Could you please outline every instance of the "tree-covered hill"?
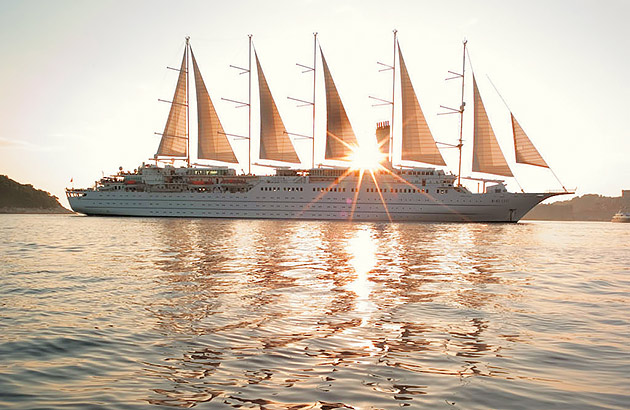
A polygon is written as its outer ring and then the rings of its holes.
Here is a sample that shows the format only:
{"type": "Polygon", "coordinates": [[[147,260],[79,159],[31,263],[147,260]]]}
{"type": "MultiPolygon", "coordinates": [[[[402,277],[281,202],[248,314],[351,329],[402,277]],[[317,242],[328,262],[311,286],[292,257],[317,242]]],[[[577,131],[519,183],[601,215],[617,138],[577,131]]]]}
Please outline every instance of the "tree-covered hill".
{"type": "Polygon", "coordinates": [[[610,221],[615,213],[619,211],[621,207],[621,197],[608,197],[592,194],[587,194],[582,196],[573,198],[567,201],[560,201],[549,204],[540,204],[527,214],[524,219],[534,220],[583,221],[610,221]]]}
{"type": "Polygon", "coordinates": [[[42,190],[36,189],[31,184],[21,184],[9,178],[5,175],[0,175],[0,213],[21,212],[32,212],[36,213],[40,212],[61,213],[70,212],[59,204],[58,198],[42,190]]]}

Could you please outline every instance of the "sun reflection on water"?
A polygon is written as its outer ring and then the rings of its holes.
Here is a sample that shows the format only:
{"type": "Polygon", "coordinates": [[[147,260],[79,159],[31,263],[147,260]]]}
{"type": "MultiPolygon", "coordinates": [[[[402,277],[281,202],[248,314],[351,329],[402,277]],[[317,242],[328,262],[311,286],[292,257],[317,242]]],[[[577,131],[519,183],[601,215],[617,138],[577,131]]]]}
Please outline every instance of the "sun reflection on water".
{"type": "Polygon", "coordinates": [[[369,274],[375,267],[377,262],[376,257],[376,245],[370,231],[366,228],[356,231],[355,236],[347,242],[347,251],[351,256],[350,263],[356,274],[356,279],[346,287],[358,296],[359,301],[364,302],[368,301],[373,285],[369,280],[369,274]]]}
{"type": "Polygon", "coordinates": [[[148,365],[152,374],[172,381],[175,373],[183,381],[174,383],[171,389],[159,389],[151,401],[186,405],[219,398],[237,407],[247,403],[263,403],[270,408],[313,405],[321,396],[313,396],[301,403],[291,391],[317,392],[327,399],[321,407],[353,401],[353,408],[362,408],[361,400],[349,400],[348,391],[382,401],[384,408],[394,402],[407,403],[430,388],[421,381],[428,375],[452,376],[455,383],[476,376],[499,378],[524,377],[501,367],[513,345],[526,342],[528,335],[497,320],[509,310],[519,291],[512,288],[509,276],[502,277],[497,273],[514,271],[518,264],[497,254],[492,247],[505,233],[502,226],[438,224],[399,224],[251,221],[194,222],[185,230],[164,223],[163,238],[169,257],[158,263],[174,297],[148,309],[158,318],[157,325],[164,334],[192,337],[189,348],[166,355],[164,362],[148,365]]]}

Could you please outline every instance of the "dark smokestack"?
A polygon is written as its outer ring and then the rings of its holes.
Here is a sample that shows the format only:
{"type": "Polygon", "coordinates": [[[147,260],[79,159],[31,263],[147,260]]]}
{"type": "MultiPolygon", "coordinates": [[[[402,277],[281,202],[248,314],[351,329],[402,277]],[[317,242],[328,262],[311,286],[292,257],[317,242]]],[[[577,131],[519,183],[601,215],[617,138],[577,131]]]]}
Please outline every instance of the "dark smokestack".
{"type": "Polygon", "coordinates": [[[390,155],[389,154],[390,146],[390,125],[389,121],[379,122],[377,124],[376,133],[377,143],[379,147],[379,151],[386,156],[390,155]]]}

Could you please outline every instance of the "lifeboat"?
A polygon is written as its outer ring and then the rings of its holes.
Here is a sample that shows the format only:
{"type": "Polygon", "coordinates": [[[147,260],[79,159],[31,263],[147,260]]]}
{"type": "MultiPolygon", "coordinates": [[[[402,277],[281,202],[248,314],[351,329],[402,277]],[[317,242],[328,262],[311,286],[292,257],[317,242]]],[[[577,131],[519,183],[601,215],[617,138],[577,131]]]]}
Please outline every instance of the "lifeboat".
{"type": "Polygon", "coordinates": [[[223,179],[222,182],[224,184],[244,184],[247,182],[243,179],[241,178],[238,178],[234,179],[223,179]]]}
{"type": "Polygon", "coordinates": [[[189,182],[194,185],[210,185],[214,183],[210,180],[190,180],[189,182]]]}

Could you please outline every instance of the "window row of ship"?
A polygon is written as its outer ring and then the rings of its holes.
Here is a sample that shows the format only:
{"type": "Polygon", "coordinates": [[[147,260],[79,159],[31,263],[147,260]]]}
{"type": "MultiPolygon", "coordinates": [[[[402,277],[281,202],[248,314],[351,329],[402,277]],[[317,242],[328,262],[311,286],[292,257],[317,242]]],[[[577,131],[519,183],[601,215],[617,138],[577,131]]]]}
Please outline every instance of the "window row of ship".
{"type": "MultiPolygon", "coordinates": [[[[395,193],[429,193],[429,189],[405,188],[366,188],[365,191],[369,193],[375,192],[388,193],[386,192],[395,193]]],[[[266,191],[277,192],[281,191],[290,192],[299,192],[303,191],[303,187],[288,187],[270,186],[268,187],[260,187],[260,191],[266,191]]],[[[346,187],[313,187],[312,192],[346,192],[346,187]]],[[[350,188],[349,192],[359,192],[359,188],[353,188],[350,188]]],[[[446,189],[439,189],[435,191],[441,193],[446,193],[446,189]]]]}

